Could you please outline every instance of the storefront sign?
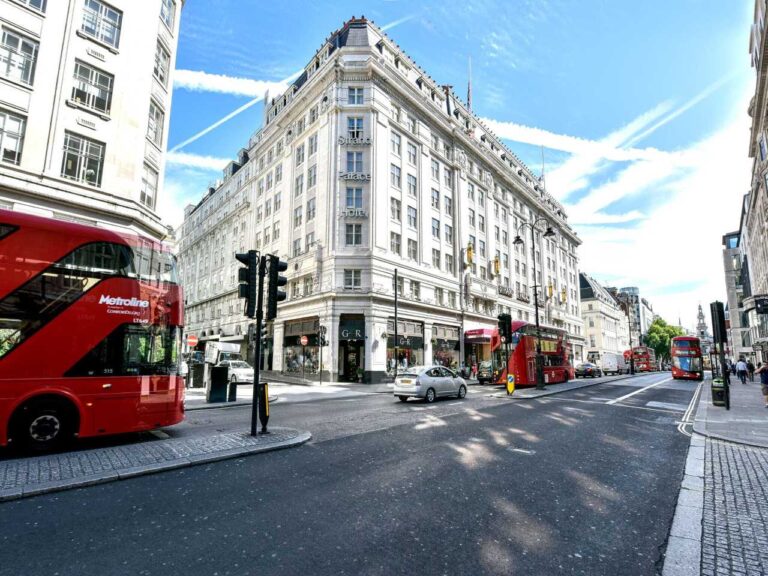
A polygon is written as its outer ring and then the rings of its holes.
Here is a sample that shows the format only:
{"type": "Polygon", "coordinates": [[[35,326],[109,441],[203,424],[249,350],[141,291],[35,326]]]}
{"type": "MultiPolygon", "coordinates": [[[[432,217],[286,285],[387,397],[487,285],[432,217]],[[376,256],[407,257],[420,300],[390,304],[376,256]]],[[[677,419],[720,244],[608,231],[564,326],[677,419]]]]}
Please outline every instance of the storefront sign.
{"type": "MultiPolygon", "coordinates": [[[[398,335],[397,347],[403,349],[423,349],[424,345],[423,337],[419,336],[402,336],[398,335]]],[[[395,348],[395,341],[394,336],[388,336],[388,348],[395,348]]]]}
{"type": "Polygon", "coordinates": [[[341,318],[339,325],[339,340],[363,340],[365,337],[365,322],[363,318],[341,318]]]}
{"type": "Polygon", "coordinates": [[[371,175],[369,174],[356,173],[346,172],[339,172],[339,178],[346,180],[367,181],[371,181],[371,175]]]}
{"type": "Polygon", "coordinates": [[[361,208],[347,208],[342,210],[340,215],[344,217],[351,218],[368,218],[368,212],[361,208]]]}
{"type": "Polygon", "coordinates": [[[370,145],[372,142],[371,138],[360,138],[338,137],[338,144],[345,145],[359,146],[364,145],[370,145]]]}
{"type": "Polygon", "coordinates": [[[490,343],[494,329],[476,329],[472,330],[467,330],[464,332],[465,338],[465,342],[470,343],[490,343]]]}

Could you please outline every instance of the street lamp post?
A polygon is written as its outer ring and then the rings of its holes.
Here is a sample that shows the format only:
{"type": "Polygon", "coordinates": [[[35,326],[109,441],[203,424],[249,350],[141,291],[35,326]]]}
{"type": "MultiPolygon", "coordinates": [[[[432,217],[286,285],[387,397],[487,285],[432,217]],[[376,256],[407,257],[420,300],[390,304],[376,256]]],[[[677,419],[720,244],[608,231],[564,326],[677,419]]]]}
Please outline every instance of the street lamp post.
{"type": "Polygon", "coordinates": [[[518,227],[516,236],[513,243],[521,246],[524,242],[520,235],[520,231],[527,227],[531,230],[531,240],[533,267],[534,283],[533,287],[534,291],[535,324],[536,326],[536,389],[545,389],[542,361],[539,312],[536,262],[535,237],[535,231],[542,231],[536,228],[537,224],[542,223],[547,226],[543,233],[544,238],[554,237],[555,233],[544,218],[538,218],[531,222],[524,222],[518,227]]]}

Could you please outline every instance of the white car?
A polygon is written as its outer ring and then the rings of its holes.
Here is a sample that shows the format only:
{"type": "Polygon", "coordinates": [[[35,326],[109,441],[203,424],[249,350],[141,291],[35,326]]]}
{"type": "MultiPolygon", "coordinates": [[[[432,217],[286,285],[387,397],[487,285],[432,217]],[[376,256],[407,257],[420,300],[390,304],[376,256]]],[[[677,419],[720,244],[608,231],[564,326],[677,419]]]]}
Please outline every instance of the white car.
{"type": "Polygon", "coordinates": [[[434,402],[438,397],[447,396],[463,399],[467,392],[467,386],[465,380],[449,369],[441,366],[413,366],[398,373],[394,387],[394,394],[401,402],[405,402],[411,397],[422,398],[428,403],[434,402]]]}
{"type": "Polygon", "coordinates": [[[246,382],[253,383],[254,368],[246,362],[241,360],[229,360],[220,362],[217,366],[229,368],[229,379],[231,383],[246,382]]]}

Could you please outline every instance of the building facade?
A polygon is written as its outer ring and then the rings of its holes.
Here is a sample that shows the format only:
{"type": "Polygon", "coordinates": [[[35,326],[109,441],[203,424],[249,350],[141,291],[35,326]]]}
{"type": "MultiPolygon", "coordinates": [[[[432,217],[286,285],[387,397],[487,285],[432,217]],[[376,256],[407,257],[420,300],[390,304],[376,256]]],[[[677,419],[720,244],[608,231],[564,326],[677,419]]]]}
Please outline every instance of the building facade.
{"type": "Polygon", "coordinates": [[[91,224],[130,230],[161,239],[168,232],[155,211],[162,180],[174,65],[183,0],[109,0],[0,0],[0,207],[91,224]]]}
{"type": "Polygon", "coordinates": [[[330,36],[287,92],[267,100],[263,126],[225,172],[223,184],[212,189],[196,207],[188,207],[180,241],[180,267],[186,291],[188,330],[206,339],[244,341],[248,326],[237,298],[236,267],[232,252],[253,248],[288,259],[288,300],[280,304],[278,317],[270,327],[264,359],[266,369],[315,378],[320,366],[330,379],[381,381],[397,366],[436,362],[455,367],[489,359],[497,315],[503,312],[533,323],[532,286],[540,286],[540,317],[543,324],[568,332],[573,354],[580,359],[583,347],[577,276],[579,239],[570,226],[563,208],[544,188],[544,184],[503,145],[446,86],[439,86],[373,24],[365,19],[352,19],[330,36]],[[329,346],[318,347],[320,328],[324,327],[329,346]],[[557,230],[554,240],[542,236],[547,225],[557,230]],[[540,218],[532,247],[530,226],[540,218]],[[518,232],[525,242],[521,247],[513,243],[518,232]],[[397,327],[395,331],[395,290],[398,296],[397,327]]]}
{"type": "Polygon", "coordinates": [[[635,287],[627,287],[618,289],[612,287],[607,289],[622,306],[629,319],[629,326],[632,346],[637,346],[643,343],[649,328],[655,317],[652,307],[648,300],[640,296],[639,288],[635,287]]]}
{"type": "Polygon", "coordinates": [[[605,353],[621,354],[629,348],[629,323],[626,315],[620,304],[611,293],[586,273],[580,272],[580,290],[581,312],[584,323],[586,346],[585,350],[587,359],[594,358],[603,358],[605,353]]]}
{"type": "Polygon", "coordinates": [[[746,270],[742,269],[744,259],[741,248],[739,232],[733,232],[723,236],[723,259],[726,293],[726,298],[728,341],[728,348],[726,352],[729,358],[748,357],[752,357],[754,352],[751,343],[751,336],[747,316],[744,309],[745,289],[743,280],[746,270]]]}

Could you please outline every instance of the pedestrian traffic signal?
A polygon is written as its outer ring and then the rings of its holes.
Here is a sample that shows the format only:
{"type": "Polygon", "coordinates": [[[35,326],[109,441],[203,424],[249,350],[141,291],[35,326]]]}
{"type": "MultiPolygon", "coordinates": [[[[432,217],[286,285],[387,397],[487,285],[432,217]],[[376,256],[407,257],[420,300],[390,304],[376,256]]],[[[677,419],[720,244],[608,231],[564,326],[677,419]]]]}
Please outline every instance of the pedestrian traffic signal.
{"type": "Polygon", "coordinates": [[[238,278],[240,283],[238,289],[238,296],[245,299],[245,309],[244,314],[251,319],[255,317],[257,299],[258,281],[259,253],[255,250],[250,250],[246,253],[236,253],[235,258],[245,266],[238,269],[238,278]]]}
{"type": "Polygon", "coordinates": [[[280,272],[286,271],[288,267],[287,262],[280,260],[278,256],[274,255],[267,255],[269,271],[268,269],[269,279],[266,319],[268,321],[275,319],[277,315],[277,306],[278,302],[284,301],[287,296],[280,288],[286,285],[288,280],[287,277],[280,275],[280,272]]]}
{"type": "Polygon", "coordinates": [[[512,318],[510,314],[505,314],[498,315],[498,324],[499,332],[500,336],[505,338],[505,341],[509,341],[511,337],[511,324],[512,318]]]}
{"type": "Polygon", "coordinates": [[[263,322],[261,330],[261,336],[260,334],[262,344],[266,343],[267,340],[269,335],[269,329],[267,324],[263,322]]]}

